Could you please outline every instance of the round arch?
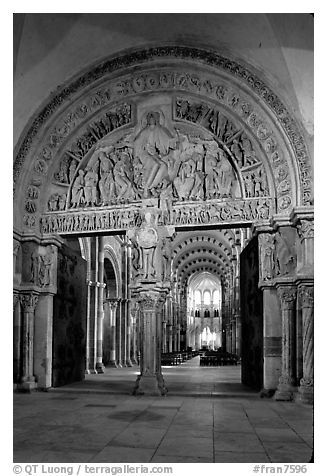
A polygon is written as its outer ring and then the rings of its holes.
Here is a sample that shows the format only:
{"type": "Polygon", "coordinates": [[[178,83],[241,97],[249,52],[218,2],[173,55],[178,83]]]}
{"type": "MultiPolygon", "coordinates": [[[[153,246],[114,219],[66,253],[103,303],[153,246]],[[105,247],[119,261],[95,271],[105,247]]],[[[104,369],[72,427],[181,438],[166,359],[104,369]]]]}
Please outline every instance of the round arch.
{"type": "Polygon", "coordinates": [[[73,79],[53,95],[31,121],[30,126],[22,136],[16,149],[14,167],[15,197],[15,227],[25,233],[39,233],[39,217],[54,205],[56,211],[66,211],[70,204],[71,185],[79,169],[86,167],[98,143],[104,145],[119,142],[132,129],[138,127],[141,115],[150,108],[151,98],[160,97],[165,111],[172,109],[171,117],[166,117],[167,127],[179,124],[182,130],[191,132],[197,130],[213,140],[222,148],[233,167],[239,184],[241,196],[247,198],[246,184],[257,173],[266,184],[261,198],[271,197],[270,213],[284,215],[290,214],[295,206],[312,204],[311,163],[301,128],[285,105],[264,79],[250,65],[242,64],[214,52],[192,47],[159,46],[135,51],[130,51],[96,65],[78,77],[73,79]],[[172,99],[169,104],[165,102],[168,96],[172,99]],[[240,156],[239,147],[244,150],[240,156]]]}

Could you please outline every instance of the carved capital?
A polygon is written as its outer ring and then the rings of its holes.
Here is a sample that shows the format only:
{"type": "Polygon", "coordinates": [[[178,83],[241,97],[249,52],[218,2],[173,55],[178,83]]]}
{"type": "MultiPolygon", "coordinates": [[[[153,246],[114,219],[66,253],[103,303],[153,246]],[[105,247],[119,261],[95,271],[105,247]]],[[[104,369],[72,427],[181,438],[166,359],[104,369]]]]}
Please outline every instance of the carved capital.
{"type": "Polygon", "coordinates": [[[284,286],[283,287],[279,287],[277,291],[279,298],[281,302],[282,310],[288,310],[293,308],[296,298],[296,289],[292,287],[288,287],[284,286]]]}
{"type": "Polygon", "coordinates": [[[312,378],[302,378],[300,381],[301,388],[302,387],[313,387],[314,383],[314,379],[312,378]]]}
{"type": "Polygon", "coordinates": [[[111,310],[116,310],[118,304],[118,300],[116,299],[109,299],[108,302],[111,310]]]}
{"type": "Polygon", "coordinates": [[[154,292],[149,291],[151,292],[142,293],[136,298],[141,310],[146,311],[151,310],[156,311],[160,311],[165,301],[165,297],[164,293],[154,292]]]}
{"type": "Polygon", "coordinates": [[[38,300],[38,295],[31,293],[27,294],[20,294],[19,298],[24,311],[24,312],[29,313],[34,313],[38,300]]]}
{"type": "Polygon", "coordinates": [[[313,286],[301,286],[299,289],[299,294],[301,299],[302,307],[303,308],[313,308],[314,302],[314,290],[313,286]]]}
{"type": "Polygon", "coordinates": [[[313,220],[309,220],[303,219],[304,220],[300,220],[298,225],[297,226],[298,233],[301,241],[305,239],[314,238],[314,222],[313,220]]]}

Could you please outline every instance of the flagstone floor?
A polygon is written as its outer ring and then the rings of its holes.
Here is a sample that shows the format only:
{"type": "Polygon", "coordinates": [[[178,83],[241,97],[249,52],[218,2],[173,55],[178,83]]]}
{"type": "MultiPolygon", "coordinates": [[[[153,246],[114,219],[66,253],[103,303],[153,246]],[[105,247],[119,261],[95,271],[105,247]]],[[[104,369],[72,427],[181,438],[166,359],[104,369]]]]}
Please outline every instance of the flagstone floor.
{"type": "Polygon", "coordinates": [[[290,402],[277,402],[272,399],[261,399],[257,393],[243,386],[240,382],[240,367],[200,367],[198,357],[175,367],[164,367],[163,372],[168,391],[166,397],[136,397],[131,394],[139,368],[107,369],[102,375],[88,375],[84,381],[47,391],[28,394],[14,393],[14,463],[87,463],[235,463],[239,462],[258,463],[272,462],[279,463],[308,463],[312,456],[313,422],[312,407],[290,402]]]}

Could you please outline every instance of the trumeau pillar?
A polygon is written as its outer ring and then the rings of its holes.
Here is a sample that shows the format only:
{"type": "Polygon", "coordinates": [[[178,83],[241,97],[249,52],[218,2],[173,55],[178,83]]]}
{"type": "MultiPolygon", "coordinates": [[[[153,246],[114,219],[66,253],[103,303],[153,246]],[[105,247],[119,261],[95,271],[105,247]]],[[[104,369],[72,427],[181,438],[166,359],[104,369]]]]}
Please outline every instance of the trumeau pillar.
{"type": "Polygon", "coordinates": [[[140,374],[137,379],[134,391],[134,395],[165,395],[167,391],[161,371],[161,312],[165,297],[165,293],[158,291],[151,290],[147,291],[141,291],[135,296],[140,307],[141,315],[141,349],[140,374]]]}
{"type": "Polygon", "coordinates": [[[295,314],[296,288],[291,284],[287,285],[277,285],[277,292],[280,300],[282,313],[282,369],[278,387],[275,396],[275,400],[292,400],[294,392],[296,391],[296,373],[295,369],[296,353],[295,322],[295,314]]]}
{"type": "Polygon", "coordinates": [[[34,349],[34,318],[35,310],[38,300],[38,294],[31,292],[27,293],[21,294],[19,298],[23,309],[22,341],[22,373],[20,381],[17,388],[21,391],[30,391],[36,388],[36,384],[35,379],[33,366],[34,362],[34,357],[33,353],[34,349]]]}
{"type": "Polygon", "coordinates": [[[313,365],[314,356],[313,347],[313,325],[314,315],[313,311],[314,297],[314,289],[312,285],[301,285],[299,288],[299,293],[302,311],[303,333],[303,376],[300,381],[299,394],[299,400],[304,403],[313,403],[314,376],[313,365]]]}
{"type": "Polygon", "coordinates": [[[134,268],[133,282],[131,288],[132,298],[136,300],[139,306],[140,316],[140,374],[137,379],[133,394],[138,395],[164,395],[167,391],[165,387],[161,369],[162,331],[162,307],[169,292],[169,281],[162,281],[163,272],[162,253],[163,239],[168,236],[172,236],[174,232],[174,227],[163,227],[159,229],[157,223],[160,209],[153,205],[155,201],[149,201],[151,208],[146,208],[139,228],[129,230],[127,236],[133,242],[137,252],[138,263],[134,268]]]}

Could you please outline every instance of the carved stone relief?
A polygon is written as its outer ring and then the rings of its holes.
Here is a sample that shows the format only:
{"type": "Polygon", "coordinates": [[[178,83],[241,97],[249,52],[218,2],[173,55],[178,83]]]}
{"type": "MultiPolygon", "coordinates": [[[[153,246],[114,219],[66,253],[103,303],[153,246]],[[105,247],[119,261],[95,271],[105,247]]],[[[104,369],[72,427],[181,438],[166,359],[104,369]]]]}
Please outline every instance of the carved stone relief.
{"type": "MultiPolygon", "coordinates": [[[[158,225],[187,226],[206,224],[216,224],[223,223],[227,224],[246,223],[268,219],[272,212],[272,202],[270,198],[262,199],[230,200],[219,200],[195,203],[189,202],[182,205],[178,202],[173,205],[168,214],[166,210],[161,209],[158,219],[158,225]]],[[[126,230],[130,228],[138,227],[142,222],[142,208],[140,204],[132,208],[122,208],[112,207],[106,210],[79,211],[62,214],[56,213],[51,213],[41,216],[40,221],[40,232],[44,234],[54,234],[77,233],[94,231],[119,230],[126,230]]]]}
{"type": "Polygon", "coordinates": [[[46,248],[45,253],[41,253],[36,249],[31,253],[30,260],[30,282],[40,287],[51,286],[53,283],[54,251],[51,245],[46,248]]]}
{"type": "MultiPolygon", "coordinates": [[[[302,188],[302,203],[312,203],[311,188],[310,166],[304,140],[295,122],[277,96],[257,77],[246,68],[221,56],[194,48],[165,46],[165,47],[151,48],[141,53],[137,52],[102,63],[101,66],[89,72],[58,93],[37,117],[24,138],[16,157],[14,169],[14,180],[16,180],[26,156],[27,156],[40,129],[64,101],[70,100],[70,96],[87,85],[111,72],[137,63],[141,57],[142,61],[151,60],[165,56],[198,60],[225,71],[245,83],[267,104],[288,136],[290,140],[299,165],[302,188]]],[[[204,74],[198,76],[192,73],[165,70],[142,73],[136,73],[123,80],[119,80],[92,92],[87,100],[74,106],[63,120],[49,134],[49,142],[44,144],[41,154],[37,159],[49,160],[53,157],[52,148],[57,146],[62,138],[70,134],[79,121],[95,110],[99,109],[111,101],[139,92],[172,89],[194,92],[216,99],[236,110],[245,118],[249,119],[251,124],[258,124],[257,135],[261,141],[271,132],[251,115],[255,107],[226,85],[216,82],[204,74]]],[[[278,203],[281,210],[291,206],[291,199],[288,195],[286,199],[279,199],[278,203]]],[[[43,173],[45,164],[38,162],[35,167],[39,173],[43,173]]],[[[273,150],[274,146],[267,142],[267,150],[273,150]]]]}

